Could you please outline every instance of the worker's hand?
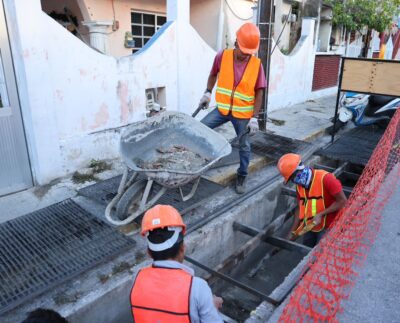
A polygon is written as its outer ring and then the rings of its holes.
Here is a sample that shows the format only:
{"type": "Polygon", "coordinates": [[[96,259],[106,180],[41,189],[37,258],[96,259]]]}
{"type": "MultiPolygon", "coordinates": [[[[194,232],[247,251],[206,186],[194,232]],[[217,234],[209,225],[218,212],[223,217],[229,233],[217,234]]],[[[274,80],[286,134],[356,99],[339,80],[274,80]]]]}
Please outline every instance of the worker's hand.
{"type": "Polygon", "coordinates": [[[199,107],[200,105],[202,108],[203,109],[207,109],[209,105],[211,98],[211,93],[207,92],[205,92],[202,97],[199,103],[199,107]]]}
{"type": "Polygon", "coordinates": [[[322,220],[322,215],[317,214],[317,215],[314,216],[313,220],[313,224],[316,226],[320,224],[322,220]]]}
{"type": "Polygon", "coordinates": [[[213,295],[213,300],[215,307],[219,310],[222,306],[223,303],[223,299],[220,297],[216,297],[218,296],[213,295]]]}
{"type": "Polygon", "coordinates": [[[255,133],[259,131],[259,129],[258,120],[255,118],[251,118],[248,124],[249,133],[250,135],[254,135],[255,133]]]}

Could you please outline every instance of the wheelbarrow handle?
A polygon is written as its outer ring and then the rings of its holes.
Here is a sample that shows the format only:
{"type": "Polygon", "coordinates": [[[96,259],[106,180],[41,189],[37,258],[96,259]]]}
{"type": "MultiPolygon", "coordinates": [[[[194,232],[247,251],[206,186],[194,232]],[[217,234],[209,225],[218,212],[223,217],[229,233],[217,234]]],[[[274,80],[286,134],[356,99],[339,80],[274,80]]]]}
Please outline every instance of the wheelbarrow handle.
{"type": "Polygon", "coordinates": [[[245,132],[240,135],[236,137],[231,140],[230,139],[230,144],[233,144],[240,141],[242,137],[250,132],[250,131],[248,128],[245,132]]]}
{"type": "Polygon", "coordinates": [[[197,116],[197,115],[203,108],[202,104],[201,106],[200,104],[194,112],[193,112],[192,116],[193,118],[197,116]]]}

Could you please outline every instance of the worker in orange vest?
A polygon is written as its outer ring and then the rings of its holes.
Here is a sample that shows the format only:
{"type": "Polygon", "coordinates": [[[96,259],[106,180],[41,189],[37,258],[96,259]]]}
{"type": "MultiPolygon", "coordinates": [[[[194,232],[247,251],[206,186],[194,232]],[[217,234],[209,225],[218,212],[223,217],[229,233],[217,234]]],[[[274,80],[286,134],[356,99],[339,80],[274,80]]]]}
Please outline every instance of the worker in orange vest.
{"type": "Polygon", "coordinates": [[[347,199],[343,191],[341,182],[332,174],[326,171],[318,169],[314,169],[303,165],[300,155],[290,153],[282,156],[279,160],[277,165],[280,173],[284,178],[285,184],[291,181],[296,184],[297,197],[299,202],[299,207],[297,208],[295,218],[290,233],[289,239],[294,240],[301,235],[305,234],[303,243],[311,247],[315,246],[321,239],[326,229],[329,229],[332,223],[340,210],[345,206],[347,199]]]}
{"type": "Polygon", "coordinates": [[[134,322],[139,323],[153,322],[172,323],[190,322],[205,323],[212,322],[221,323],[224,322],[216,310],[222,306],[222,298],[213,296],[210,288],[204,280],[198,277],[194,277],[194,270],[183,264],[185,249],[183,241],[186,228],[180,215],[176,209],[168,205],[156,205],[145,213],[142,222],[141,234],[147,237],[148,253],[154,261],[151,266],[140,270],[135,279],[130,296],[131,305],[134,322]]]}
{"type": "Polygon", "coordinates": [[[260,40],[260,32],[257,26],[251,23],[245,23],[239,29],[236,34],[235,48],[222,51],[216,55],[212,69],[208,78],[207,87],[205,92],[199,103],[204,109],[208,108],[211,98],[211,93],[218,79],[215,98],[217,107],[200,121],[212,129],[229,121],[233,124],[236,134],[239,138],[239,145],[240,165],[237,171],[236,190],[238,194],[245,193],[245,184],[251,153],[251,148],[248,138],[248,134],[252,135],[259,130],[258,121],[258,117],[262,101],[264,89],[266,88],[265,75],[260,59],[253,55],[258,51],[260,40]]]}

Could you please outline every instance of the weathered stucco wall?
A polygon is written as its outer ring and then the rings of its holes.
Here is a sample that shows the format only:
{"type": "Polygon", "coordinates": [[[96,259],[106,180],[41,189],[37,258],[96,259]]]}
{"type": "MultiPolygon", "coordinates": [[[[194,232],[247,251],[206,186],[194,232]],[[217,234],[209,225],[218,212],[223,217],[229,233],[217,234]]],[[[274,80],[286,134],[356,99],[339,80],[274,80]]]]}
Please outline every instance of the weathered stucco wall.
{"type": "Polygon", "coordinates": [[[93,158],[113,158],[118,156],[118,141],[120,128],[128,124],[145,118],[145,92],[147,88],[166,87],[167,110],[177,110],[189,113],[193,111],[204,89],[210,65],[215,52],[206,45],[186,20],[179,24],[180,33],[177,33],[177,22],[171,22],[162,29],[143,50],[135,55],[117,59],[103,55],[85,45],[42,11],[39,0],[27,2],[20,0],[14,1],[15,13],[12,17],[13,26],[18,28],[19,40],[22,55],[16,58],[24,67],[19,75],[26,87],[26,96],[22,102],[24,111],[28,111],[31,117],[24,120],[32,152],[31,160],[37,182],[44,183],[56,177],[62,176],[84,166],[93,158]],[[30,18],[27,22],[25,14],[28,9],[30,13],[30,18]]]}
{"type": "MultiPolygon", "coordinates": [[[[302,36],[290,55],[285,55],[281,53],[278,47],[276,47],[271,58],[271,65],[269,95],[269,103],[268,110],[273,110],[294,104],[303,102],[309,99],[311,94],[315,54],[312,41],[314,32],[314,25],[315,21],[312,19],[303,19],[302,30],[302,36]]],[[[276,46],[274,42],[273,47],[276,46]]]]}
{"type": "MultiPolygon", "coordinates": [[[[37,183],[42,184],[86,166],[91,159],[103,159],[114,158],[119,155],[119,135],[124,126],[146,118],[146,89],[151,88],[165,87],[167,109],[180,111],[190,114],[195,109],[204,90],[215,53],[204,41],[190,24],[189,0],[171,1],[167,9],[169,21],[142,50],[135,54],[117,59],[100,53],[87,46],[42,11],[40,0],[5,0],[11,35],[22,109],[32,168],[37,183]],[[26,12],[31,13],[26,20],[26,12]]],[[[314,21],[305,19],[303,27],[303,38],[291,55],[284,57],[277,48],[272,56],[269,109],[274,109],[305,101],[310,98],[314,55],[312,43],[314,21]]],[[[207,113],[202,111],[198,118],[207,113]]]]}

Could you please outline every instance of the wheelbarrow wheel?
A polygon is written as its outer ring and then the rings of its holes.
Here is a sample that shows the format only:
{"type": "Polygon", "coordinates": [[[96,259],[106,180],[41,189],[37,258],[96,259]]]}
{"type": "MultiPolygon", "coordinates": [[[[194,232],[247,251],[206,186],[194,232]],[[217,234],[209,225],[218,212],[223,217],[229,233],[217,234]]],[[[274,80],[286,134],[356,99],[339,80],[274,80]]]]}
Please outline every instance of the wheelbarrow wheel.
{"type": "Polygon", "coordinates": [[[124,220],[134,211],[138,210],[144,191],[146,186],[147,180],[139,180],[131,185],[122,196],[117,204],[116,209],[116,217],[120,220],[124,220]]]}

